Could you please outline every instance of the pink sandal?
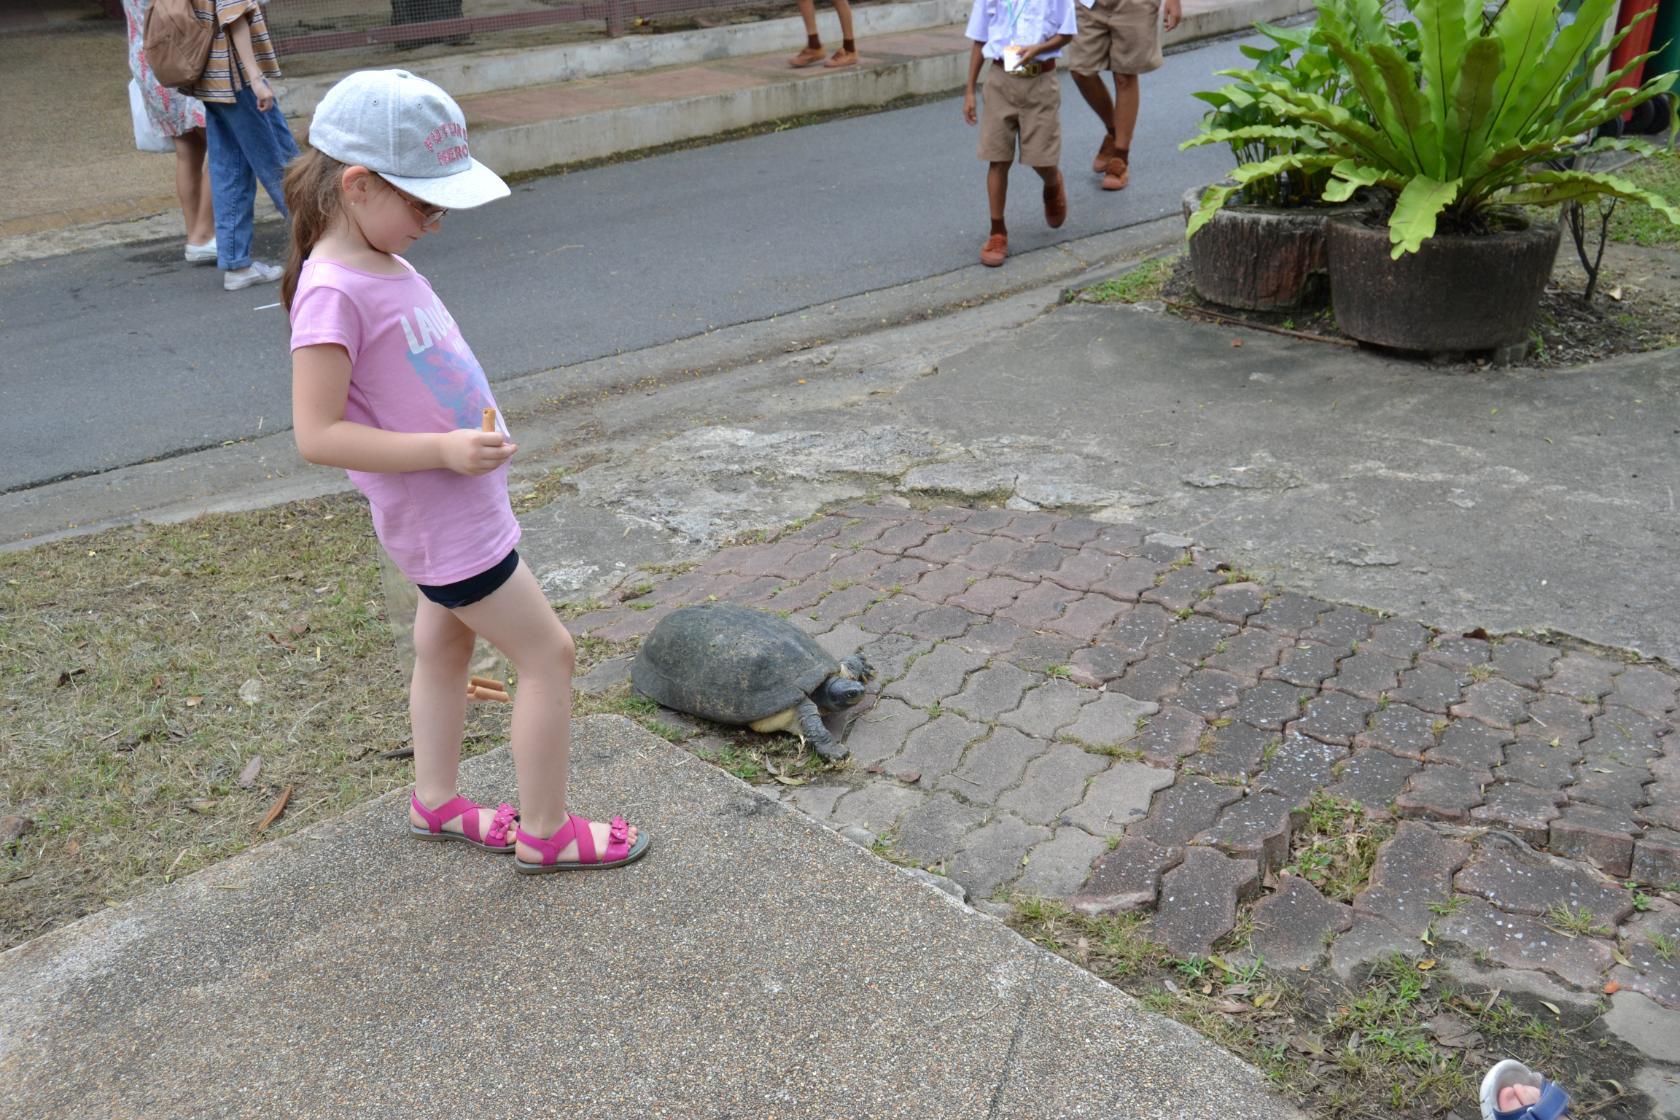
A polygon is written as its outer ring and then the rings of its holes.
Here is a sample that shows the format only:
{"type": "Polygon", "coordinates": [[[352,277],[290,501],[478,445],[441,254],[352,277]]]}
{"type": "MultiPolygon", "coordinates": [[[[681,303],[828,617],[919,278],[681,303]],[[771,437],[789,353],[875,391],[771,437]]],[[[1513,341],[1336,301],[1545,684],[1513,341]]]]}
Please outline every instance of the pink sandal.
{"type": "Polygon", "coordinates": [[[567,822],[548,838],[539,838],[519,828],[516,833],[517,840],[540,850],[541,863],[532,864],[515,857],[515,868],[521,874],[536,874],[578,869],[589,870],[619,867],[639,859],[650,848],[650,839],[645,831],[641,831],[633,848],[628,842],[628,824],[622,817],[613,817],[610,823],[609,841],[604,853],[595,848],[591,823],[587,818],[569,814],[567,822]],[[559,862],[559,855],[575,837],[578,844],[576,861],[559,862]]]}
{"type": "Polygon", "coordinates": [[[454,840],[465,841],[494,854],[511,854],[516,848],[508,836],[509,829],[519,818],[514,806],[504,803],[498,805],[490,828],[481,837],[478,812],[484,807],[463,796],[457,796],[434,810],[427,809],[416,793],[410,796],[412,807],[428,822],[425,828],[411,824],[411,834],[423,840],[454,840]],[[459,833],[444,830],[444,824],[458,817],[462,819],[463,832],[459,833]]]}

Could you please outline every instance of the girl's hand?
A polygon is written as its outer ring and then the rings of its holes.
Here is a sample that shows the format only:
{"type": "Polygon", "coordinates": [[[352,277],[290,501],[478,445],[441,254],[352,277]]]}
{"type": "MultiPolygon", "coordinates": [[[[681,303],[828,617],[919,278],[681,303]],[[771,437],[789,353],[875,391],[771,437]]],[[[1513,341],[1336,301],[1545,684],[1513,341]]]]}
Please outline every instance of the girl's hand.
{"type": "Polygon", "coordinates": [[[255,98],[260,112],[266,112],[274,105],[275,101],[273,91],[265,77],[258,75],[249,84],[255,98]]]}
{"type": "Polygon", "coordinates": [[[490,472],[508,461],[516,451],[516,445],[506,441],[502,433],[463,428],[445,433],[443,437],[443,461],[446,468],[459,474],[477,476],[490,472]]]}

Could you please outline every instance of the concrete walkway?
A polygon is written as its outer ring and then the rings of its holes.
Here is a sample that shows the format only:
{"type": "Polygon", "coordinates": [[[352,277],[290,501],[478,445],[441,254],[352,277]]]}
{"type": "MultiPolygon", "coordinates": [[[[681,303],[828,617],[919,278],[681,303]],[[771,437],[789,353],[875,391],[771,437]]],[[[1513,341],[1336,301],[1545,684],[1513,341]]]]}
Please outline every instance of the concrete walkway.
{"type": "MultiPolygon", "coordinates": [[[[624,811],[655,837],[650,856],[626,871],[524,878],[506,860],[456,846],[421,845],[405,836],[400,797],[387,797],[328,824],[267,844],[201,874],[28,943],[0,957],[0,1060],[8,1115],[107,1120],[163,1116],[408,1118],[416,1115],[711,1117],[1214,1117],[1283,1120],[1296,1114],[1268,1093],[1259,1074],[1184,1027],[1140,1009],[1129,997],[728,776],[614,716],[579,722],[574,800],[584,812],[624,811]]],[[[501,750],[466,765],[465,792],[491,801],[512,791],[511,762],[501,750]]]]}

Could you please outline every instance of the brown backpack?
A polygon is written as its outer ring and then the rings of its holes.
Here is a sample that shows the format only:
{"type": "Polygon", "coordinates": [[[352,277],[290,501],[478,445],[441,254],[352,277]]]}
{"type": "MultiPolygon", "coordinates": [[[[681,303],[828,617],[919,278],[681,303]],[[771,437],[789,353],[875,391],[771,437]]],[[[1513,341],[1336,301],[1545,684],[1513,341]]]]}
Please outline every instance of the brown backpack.
{"type": "Polygon", "coordinates": [[[189,95],[206,67],[213,36],[213,23],[199,18],[192,0],[152,0],[145,17],[143,32],[143,47],[147,63],[155,78],[162,85],[189,95]]]}

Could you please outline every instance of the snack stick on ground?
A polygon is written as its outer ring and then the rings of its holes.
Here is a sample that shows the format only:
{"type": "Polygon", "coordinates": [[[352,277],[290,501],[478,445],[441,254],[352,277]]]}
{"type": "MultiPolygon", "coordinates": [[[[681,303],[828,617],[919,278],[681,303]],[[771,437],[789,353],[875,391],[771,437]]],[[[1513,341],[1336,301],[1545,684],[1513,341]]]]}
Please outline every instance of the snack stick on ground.
{"type": "Polygon", "coordinates": [[[469,678],[469,687],[476,686],[496,691],[507,691],[504,683],[491,678],[474,675],[469,678]]]}
{"type": "Polygon", "coordinates": [[[481,430],[485,432],[496,431],[496,409],[492,407],[485,407],[482,411],[481,430]]]}
{"type": "Polygon", "coordinates": [[[473,686],[469,691],[469,698],[474,700],[507,702],[512,699],[507,692],[503,691],[487,689],[480,686],[473,686]]]}

